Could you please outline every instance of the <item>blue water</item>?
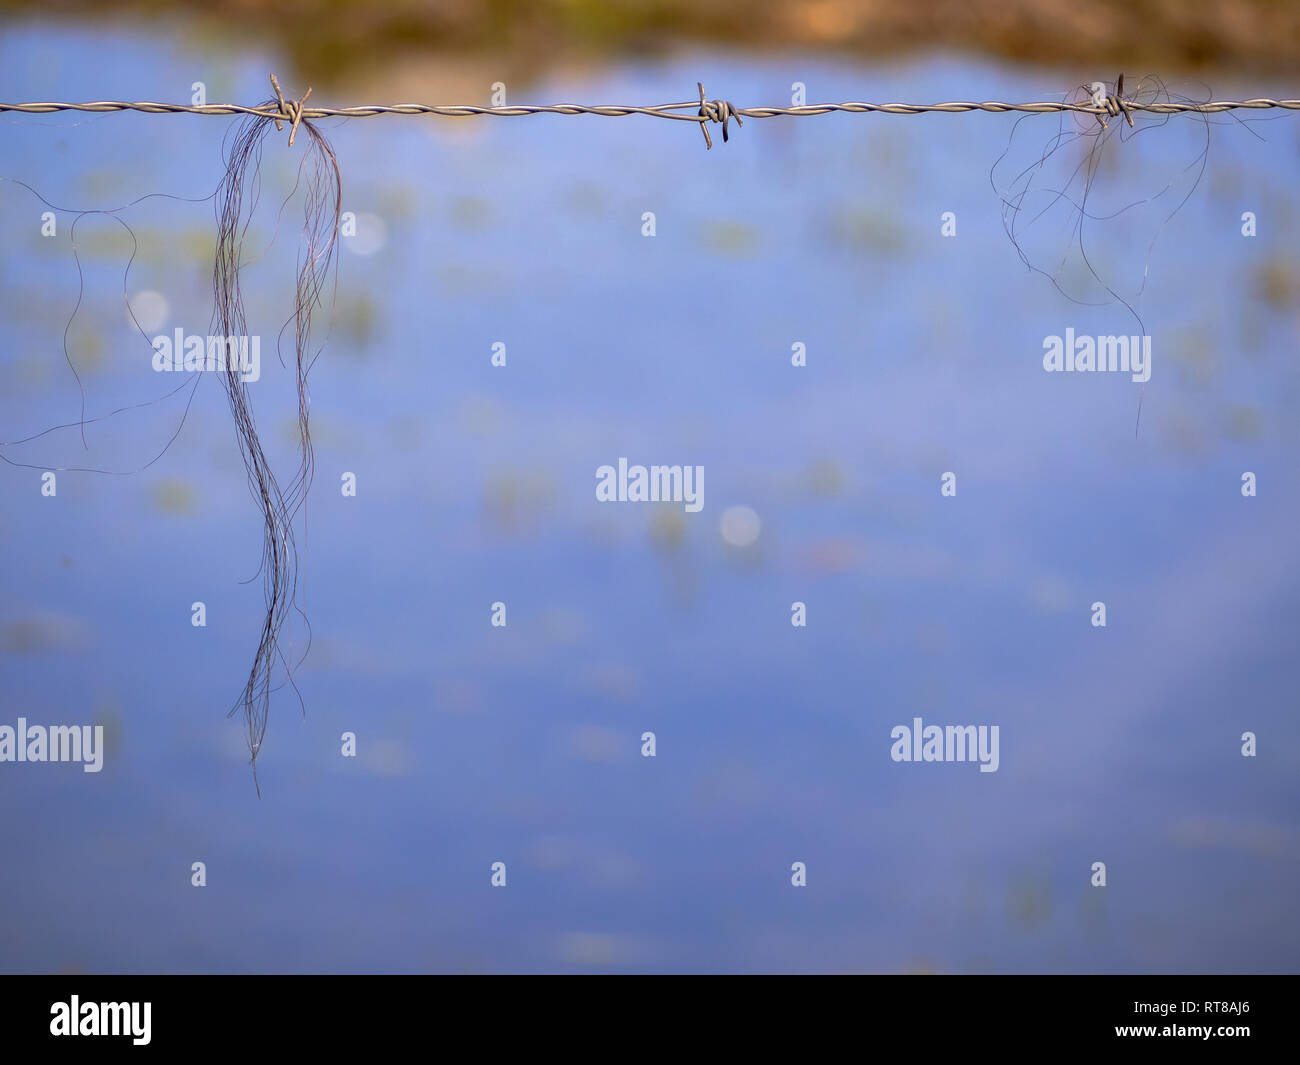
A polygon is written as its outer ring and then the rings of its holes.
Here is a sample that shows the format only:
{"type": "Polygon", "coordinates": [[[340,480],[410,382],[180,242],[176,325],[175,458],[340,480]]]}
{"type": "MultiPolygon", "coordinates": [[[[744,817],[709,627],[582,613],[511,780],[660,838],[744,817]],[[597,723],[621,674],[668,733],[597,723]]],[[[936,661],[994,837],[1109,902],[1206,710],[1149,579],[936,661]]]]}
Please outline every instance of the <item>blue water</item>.
{"type": "MultiPolygon", "coordinates": [[[[260,622],[259,527],[221,385],[203,374],[179,436],[153,465],[127,476],[60,472],[55,498],[41,495],[41,472],[57,465],[136,471],[165,449],[188,393],[86,426],[6,448],[0,474],[0,723],[104,724],[108,747],[100,774],[69,765],[0,764],[0,969],[7,971],[706,971],[1179,972],[1294,971],[1300,958],[1300,744],[1293,667],[1300,612],[1297,392],[1297,121],[1214,124],[1206,173],[1176,217],[1137,212],[1088,228],[1089,252],[1135,303],[1154,345],[1152,380],[1043,373],[1044,336],[1135,332],[1123,306],[1080,307],[1022,265],[988,175],[1012,134],[1014,115],[752,119],[708,153],[691,125],[634,118],[376,119],[324,123],[364,240],[343,240],[331,336],[310,378],[317,475],[297,533],[311,648],[290,689],[275,695],[255,795],[241,724],[224,716],[247,678],[260,622]],[[1000,768],[890,761],[890,729],[913,720],[1000,727],[1000,768]],[[595,468],[618,461],[703,465],[706,506],[596,503],[595,468]],[[743,504],[762,521],[752,546],[724,542],[721,515],[743,504]],[[356,732],[358,757],[340,756],[343,732],[356,732]],[[807,604],[807,628],[790,625],[792,602],[807,604]],[[1258,236],[1241,236],[1242,211],[1257,214],[1258,236]]],[[[119,114],[0,117],[0,177],[25,181],[59,207],[108,208],[163,192],[121,214],[139,241],[124,291],[164,296],[157,332],[206,333],[211,310],[212,203],[230,119],[119,114]]],[[[874,68],[811,58],[695,54],[511,89],[511,100],[651,103],[690,98],[696,80],[739,105],[786,102],[795,80],[816,100],[1041,99],[1088,79],[1087,72],[1006,67],[936,55],[874,68]]],[[[23,187],[0,182],[0,440],[79,420],[83,396],[63,348],[80,287],[68,211],[41,237],[42,204],[23,187]]],[[[9,30],[0,44],[0,99],[188,99],[192,81],[208,80],[210,100],[260,101],[274,54],[225,55],[143,30],[108,35],[37,22],[9,30]]],[[[158,375],[122,304],[131,237],[106,216],[85,216],[75,230],[85,288],[67,337],[90,416],[159,397],[182,382],[158,375]]],[[[266,249],[305,145],[270,136],[244,280],[250,327],[264,338],[261,380],[251,387],[259,432],[285,480],[293,470],[294,384],[272,352],[292,291],[302,201],[294,200],[266,249]]],[[[1196,158],[1205,130],[1191,118],[1114,148],[1096,188],[1115,202],[1155,194],[1196,158]]],[[[1058,120],[1034,117],[1015,130],[1017,151],[1042,147],[1058,120]]],[[[1222,79],[1215,95],[1296,95],[1284,85],[1222,79]]],[[[1068,250],[1068,231],[1048,231],[1036,251],[1068,250]]],[[[297,619],[285,639],[296,659],[309,633],[297,619]]]]}

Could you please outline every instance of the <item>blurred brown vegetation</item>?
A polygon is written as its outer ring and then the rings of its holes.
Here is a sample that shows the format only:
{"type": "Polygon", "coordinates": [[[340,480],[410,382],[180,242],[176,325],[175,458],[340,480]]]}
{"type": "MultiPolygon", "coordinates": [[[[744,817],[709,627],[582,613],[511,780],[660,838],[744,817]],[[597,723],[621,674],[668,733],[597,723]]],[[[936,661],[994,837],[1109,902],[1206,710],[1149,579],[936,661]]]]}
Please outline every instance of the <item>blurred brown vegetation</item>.
{"type": "Polygon", "coordinates": [[[421,56],[454,56],[457,64],[490,57],[501,76],[526,81],[561,63],[587,62],[663,52],[684,45],[807,50],[871,58],[939,47],[1019,61],[1080,64],[1110,79],[1116,71],[1175,73],[1203,68],[1290,71],[1300,65],[1300,4],[1293,0],[744,0],[356,0],[208,0],[190,5],[162,0],[0,0],[3,12],[95,20],[183,18],[196,29],[247,40],[250,34],[285,54],[297,69],[281,73],[323,85],[376,81],[384,65],[421,56]]]}

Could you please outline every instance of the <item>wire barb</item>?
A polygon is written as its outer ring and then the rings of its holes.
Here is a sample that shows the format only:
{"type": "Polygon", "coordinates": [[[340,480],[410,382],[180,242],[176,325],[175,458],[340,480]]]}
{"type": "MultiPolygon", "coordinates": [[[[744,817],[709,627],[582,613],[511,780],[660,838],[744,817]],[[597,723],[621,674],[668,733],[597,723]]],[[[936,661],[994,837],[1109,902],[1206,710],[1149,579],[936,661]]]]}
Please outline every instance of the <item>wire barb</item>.
{"type": "Polygon", "coordinates": [[[297,130],[303,116],[303,105],[311,94],[310,86],[299,101],[286,100],[281,90],[275,75],[270,73],[270,82],[278,100],[281,115],[275,119],[277,131],[282,131],[281,119],[291,122],[290,136],[288,143],[291,148],[294,144],[297,130]]]}
{"type": "MultiPolygon", "coordinates": [[[[1117,78],[1114,91],[1106,93],[1103,105],[1107,115],[1113,117],[1123,114],[1130,128],[1135,126],[1131,111],[1131,105],[1123,98],[1124,76],[1121,72],[1117,78]]],[[[1107,120],[1104,115],[1098,114],[1098,119],[1103,129],[1107,129],[1107,120]]]]}
{"type": "Polygon", "coordinates": [[[724,143],[729,140],[728,125],[729,119],[734,118],[739,126],[743,126],[743,121],[739,112],[729,101],[721,100],[707,101],[702,83],[697,82],[700,98],[699,114],[701,127],[706,144],[706,150],[711,149],[712,143],[708,128],[708,122],[721,122],[724,143]]]}

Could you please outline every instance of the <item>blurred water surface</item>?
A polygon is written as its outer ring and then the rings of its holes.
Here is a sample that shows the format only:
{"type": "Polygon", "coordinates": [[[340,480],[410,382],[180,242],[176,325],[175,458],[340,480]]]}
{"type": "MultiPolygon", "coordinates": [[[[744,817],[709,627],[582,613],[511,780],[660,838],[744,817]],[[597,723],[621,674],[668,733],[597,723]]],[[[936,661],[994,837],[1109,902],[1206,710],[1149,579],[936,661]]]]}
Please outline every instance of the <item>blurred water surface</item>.
{"type": "MultiPolygon", "coordinates": [[[[156,463],[130,477],[61,473],[55,499],[40,496],[40,469],[70,463],[133,471],[161,452],[184,411],[183,394],[86,427],[4,450],[39,469],[0,466],[0,723],[104,723],[110,747],[99,775],[66,766],[0,764],[0,969],[19,971],[1295,971],[1300,834],[1294,653],[1298,628],[1296,282],[1296,121],[1215,124],[1205,178],[1173,221],[1120,219],[1088,229],[1095,262],[1140,285],[1150,238],[1159,230],[1139,308],[1156,350],[1136,440],[1137,385],[1119,375],[1045,375],[1045,335],[1133,331],[1124,308],[1076,306],[1024,267],[1007,238],[988,169],[1007,146],[1013,115],[751,120],[708,153],[686,123],[561,117],[324,122],[360,232],[343,243],[330,339],[310,378],[317,473],[299,535],[311,648],[291,690],[276,694],[255,797],[239,724],[224,717],[246,677],[260,620],[259,524],[219,382],[201,380],[181,434],[156,463]],[[705,508],[597,504],[593,471],[618,460],[705,466],[705,508]],[[918,716],[930,723],[999,725],[1001,768],[891,762],[889,730],[918,716]],[[750,506],[762,525],[750,547],[723,540],[722,513],[750,506]],[[1089,887],[1092,862],[1107,862],[1109,886],[1089,887]],[[358,758],[339,757],[342,732],[357,733],[358,758]],[[492,862],[507,863],[508,888],[489,886],[492,862]],[[793,861],[807,862],[808,888],[790,887],[793,861]],[[791,602],[807,603],[808,628],[790,626],[791,602]],[[193,861],[207,863],[207,888],[189,886],[193,861]],[[1258,758],[1240,756],[1245,730],[1259,735],[1258,758]],[[943,472],[957,472],[958,496],[940,498],[943,472]],[[1242,472],[1258,475],[1258,498],[1241,497],[1242,472]],[[639,756],[645,730],[657,733],[657,758],[639,756]],[[508,627],[488,624],[496,600],[507,602],[508,627]],[[206,603],[207,628],[190,626],[192,602],[206,603]]],[[[137,243],[125,292],[167,332],[206,333],[211,309],[212,203],[227,123],[213,118],[124,114],[0,118],[0,176],[26,181],[59,207],[106,208],[162,192],[123,213],[137,243]]],[[[0,182],[0,424],[6,441],[80,418],[82,379],[87,417],[167,393],[125,311],[122,275],[134,239],[109,217],[85,216],[75,230],[85,289],[80,292],[69,214],[43,239],[38,199],[0,182]]],[[[696,84],[739,104],[783,103],[800,80],[810,100],[1040,99],[1084,80],[1079,71],[1012,69],[942,55],[868,68],[811,59],[698,53],[528,86],[528,101],[664,103],[696,84]]],[[[203,79],[211,100],[262,100],[273,54],[229,55],[144,31],[94,35],[33,22],[0,42],[0,99],[182,99],[203,79]]],[[[279,470],[292,471],[295,390],[273,352],[291,292],[302,203],[275,217],[303,153],[269,137],[245,283],[251,329],[264,338],[256,423],[279,470]]],[[[1104,188],[1152,195],[1195,158],[1205,128],[1189,120],[1120,147],[1102,172],[1104,188]]],[[[1214,83],[1216,95],[1296,95],[1283,85],[1214,83]]],[[[1045,144],[1057,120],[1043,117],[1015,132],[1045,144]]]]}

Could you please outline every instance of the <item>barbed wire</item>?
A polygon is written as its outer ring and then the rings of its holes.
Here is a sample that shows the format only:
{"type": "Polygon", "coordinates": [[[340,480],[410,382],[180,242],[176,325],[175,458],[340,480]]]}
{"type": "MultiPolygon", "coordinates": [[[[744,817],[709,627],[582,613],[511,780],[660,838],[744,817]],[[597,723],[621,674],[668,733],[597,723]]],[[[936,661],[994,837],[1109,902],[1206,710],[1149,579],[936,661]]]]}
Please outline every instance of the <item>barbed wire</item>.
{"type": "Polygon", "coordinates": [[[0,103],[0,112],[32,113],[133,111],[152,114],[249,115],[291,122],[291,143],[301,120],[332,118],[364,118],[385,115],[423,115],[443,117],[518,117],[545,114],[623,117],[635,115],[697,123],[703,131],[707,148],[713,146],[708,129],[710,122],[722,124],[724,141],[728,139],[728,122],[734,118],[739,126],[744,118],[805,117],[835,113],[880,113],[898,115],[978,112],[1043,114],[1069,112],[1095,115],[1104,126],[1108,118],[1123,114],[1131,126],[1133,112],[1167,115],[1186,113],[1212,114],[1243,109],[1275,109],[1300,110],[1300,99],[1255,98],[1237,101],[1138,101],[1124,97],[1122,74],[1100,103],[1092,96],[1087,102],[1066,100],[1013,103],[998,101],[950,101],[926,104],[849,102],[784,106],[737,107],[727,100],[708,100],[700,83],[698,100],[647,106],[573,104],[530,105],[518,104],[492,106],[404,104],[337,107],[305,106],[310,90],[298,101],[284,99],[274,75],[270,76],[277,99],[254,106],[231,104],[178,104],[147,101],[109,101],[0,103]]]}

